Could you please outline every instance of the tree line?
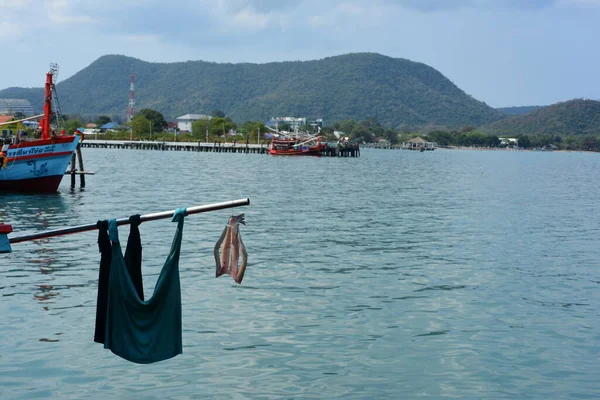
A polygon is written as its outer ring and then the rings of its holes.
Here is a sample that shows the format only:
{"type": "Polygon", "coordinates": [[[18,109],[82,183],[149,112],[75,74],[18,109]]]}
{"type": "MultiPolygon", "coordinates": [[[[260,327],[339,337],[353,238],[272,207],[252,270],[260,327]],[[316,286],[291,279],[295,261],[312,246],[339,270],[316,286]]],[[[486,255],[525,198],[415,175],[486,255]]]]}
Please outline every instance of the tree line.
{"type": "MultiPolygon", "coordinates": [[[[339,136],[347,137],[351,142],[366,143],[386,142],[393,146],[414,138],[420,136],[443,147],[457,146],[468,147],[491,147],[516,146],[527,149],[534,148],[554,148],[564,150],[600,151],[600,135],[575,135],[523,134],[511,135],[518,143],[504,142],[496,135],[486,133],[475,127],[468,126],[455,130],[434,129],[426,133],[412,131],[408,129],[395,129],[385,128],[374,116],[361,121],[347,120],[334,122],[319,129],[308,124],[299,129],[315,134],[320,133],[326,141],[337,141],[339,136]]],[[[264,134],[270,132],[262,121],[248,121],[238,125],[221,110],[212,110],[210,119],[203,119],[192,122],[192,132],[186,132],[185,141],[233,141],[255,143],[264,142],[264,134]]],[[[151,109],[141,109],[131,121],[123,125],[125,129],[114,132],[108,132],[104,137],[108,139],[161,140],[176,140],[178,132],[176,126],[167,131],[168,123],[161,112],[151,109]]],[[[62,125],[66,132],[71,134],[83,125],[82,119],[63,116],[62,125]]],[[[104,114],[93,120],[99,127],[111,121],[111,118],[104,114]]],[[[289,131],[291,127],[280,123],[279,129],[289,131]]]]}
{"type": "Polygon", "coordinates": [[[485,133],[477,129],[471,127],[467,127],[457,131],[448,131],[438,130],[430,132],[425,136],[427,140],[436,142],[441,146],[489,147],[517,147],[527,149],[540,148],[564,150],[591,151],[600,151],[600,136],[594,135],[567,135],[567,136],[543,134],[529,134],[531,135],[520,134],[506,137],[517,139],[517,143],[507,142],[503,143],[499,137],[495,135],[485,133]]]}

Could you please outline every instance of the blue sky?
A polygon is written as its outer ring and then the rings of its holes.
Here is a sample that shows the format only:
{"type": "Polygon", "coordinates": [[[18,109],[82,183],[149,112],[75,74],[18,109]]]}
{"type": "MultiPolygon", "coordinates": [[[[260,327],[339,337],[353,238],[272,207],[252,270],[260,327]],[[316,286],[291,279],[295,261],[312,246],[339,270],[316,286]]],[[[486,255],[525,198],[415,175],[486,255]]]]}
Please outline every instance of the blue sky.
{"type": "Polygon", "coordinates": [[[261,63],[274,61],[309,60],[353,52],[375,52],[397,58],[405,58],[432,66],[473,97],[495,107],[523,105],[544,105],[576,98],[600,99],[600,52],[596,41],[600,38],[600,0],[168,0],[0,0],[0,46],[1,50],[0,89],[13,86],[41,87],[49,62],[60,64],[59,81],[66,79],[106,54],[121,54],[153,62],[171,62],[193,60],[261,63]]]}

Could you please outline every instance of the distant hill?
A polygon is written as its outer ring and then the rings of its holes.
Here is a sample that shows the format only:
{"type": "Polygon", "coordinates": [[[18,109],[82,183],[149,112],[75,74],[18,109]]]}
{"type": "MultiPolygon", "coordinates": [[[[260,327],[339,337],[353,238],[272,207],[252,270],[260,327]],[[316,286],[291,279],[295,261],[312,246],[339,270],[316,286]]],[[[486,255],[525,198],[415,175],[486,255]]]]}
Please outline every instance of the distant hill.
{"type": "Polygon", "coordinates": [[[482,131],[500,136],[515,135],[523,134],[530,135],[542,134],[547,135],[568,135],[572,134],[579,135],[585,134],[600,135],[600,101],[577,99],[555,104],[535,110],[525,115],[511,117],[507,119],[491,123],[482,127],[482,131]]]}
{"type": "MultiPolygon", "coordinates": [[[[106,55],[71,77],[57,84],[62,112],[66,114],[97,115],[102,114],[126,116],[130,74],[135,74],[135,89],[136,109],[149,108],[159,111],[169,119],[188,113],[209,113],[217,108],[236,121],[263,120],[273,116],[300,116],[310,118],[324,118],[325,123],[348,119],[360,120],[375,117],[385,126],[393,128],[431,125],[451,127],[470,125],[477,126],[504,118],[504,114],[469,96],[436,70],[424,64],[372,53],[355,53],[312,61],[280,62],[261,64],[240,63],[236,64],[195,61],[172,63],[151,63],[120,55],[106,55]]],[[[38,111],[41,107],[42,89],[10,88],[0,91],[0,97],[21,98],[29,100],[38,111]]]]}
{"type": "Polygon", "coordinates": [[[511,107],[497,108],[497,110],[503,113],[510,115],[523,115],[535,110],[545,107],[546,106],[518,106],[514,107],[511,107]]]}

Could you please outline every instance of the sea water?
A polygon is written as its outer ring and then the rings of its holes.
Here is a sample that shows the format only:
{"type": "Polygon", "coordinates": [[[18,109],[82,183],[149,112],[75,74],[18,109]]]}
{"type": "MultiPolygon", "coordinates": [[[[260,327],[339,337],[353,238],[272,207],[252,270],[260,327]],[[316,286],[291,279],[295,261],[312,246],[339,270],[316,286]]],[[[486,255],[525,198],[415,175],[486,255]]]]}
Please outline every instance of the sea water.
{"type": "MultiPolygon", "coordinates": [[[[124,361],[93,341],[99,258],[96,231],[12,245],[14,253],[0,256],[0,398],[265,399],[397,399],[401,398],[534,399],[599,398],[600,390],[600,153],[450,151],[419,152],[363,149],[360,158],[273,157],[268,155],[83,149],[85,167],[96,174],[86,176],[86,187],[72,190],[67,176],[56,195],[0,195],[0,220],[13,225],[16,235],[177,208],[248,198],[250,206],[187,216],[180,265],[183,318],[183,355],[156,364],[139,365],[124,361]],[[213,249],[230,215],[245,213],[247,224],[240,230],[250,258],[242,285],[226,276],[216,279],[213,249]]],[[[170,247],[176,225],[165,219],[142,224],[144,290],[149,297],[170,247]]],[[[128,233],[127,225],[120,228],[123,240],[128,233]]]]}

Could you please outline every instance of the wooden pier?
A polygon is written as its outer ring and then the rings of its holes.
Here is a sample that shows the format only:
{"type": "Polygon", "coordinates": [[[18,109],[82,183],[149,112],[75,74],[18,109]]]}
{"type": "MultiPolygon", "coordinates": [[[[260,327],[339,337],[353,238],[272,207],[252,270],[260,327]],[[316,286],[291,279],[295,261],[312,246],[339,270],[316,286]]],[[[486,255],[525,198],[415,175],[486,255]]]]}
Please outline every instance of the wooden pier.
{"type": "MultiPolygon", "coordinates": [[[[254,154],[268,154],[268,144],[231,143],[213,142],[215,143],[199,142],[180,142],[146,141],[129,141],[107,140],[92,140],[86,139],[80,146],[84,148],[93,148],[116,149],[141,150],[178,151],[203,152],[237,153],[254,154]]],[[[329,146],[322,152],[322,156],[341,157],[360,157],[360,149],[358,145],[354,146],[337,146],[329,146]]]]}

